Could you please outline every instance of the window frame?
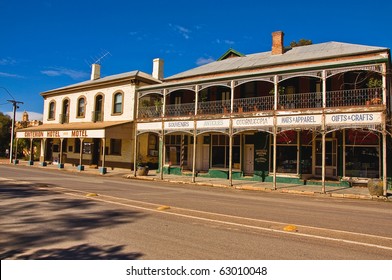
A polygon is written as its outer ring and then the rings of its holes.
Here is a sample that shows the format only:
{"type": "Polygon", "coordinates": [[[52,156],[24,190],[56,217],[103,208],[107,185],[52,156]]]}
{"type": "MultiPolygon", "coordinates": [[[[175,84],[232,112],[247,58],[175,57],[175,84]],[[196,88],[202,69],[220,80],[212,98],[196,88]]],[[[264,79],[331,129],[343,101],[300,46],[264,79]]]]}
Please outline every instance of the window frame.
{"type": "Polygon", "coordinates": [[[55,120],[56,110],[56,102],[55,100],[51,100],[49,103],[48,110],[48,120],[55,120]],[[51,105],[53,105],[53,110],[51,110],[51,105]]]}
{"type": "Polygon", "coordinates": [[[85,118],[86,114],[86,97],[84,96],[80,96],[77,100],[77,102],[76,107],[77,105],[76,112],[76,117],[79,118],[85,118]],[[83,105],[81,108],[80,103],[83,99],[83,105]],[[81,112],[82,110],[82,114],[81,112]]]}
{"type": "Polygon", "coordinates": [[[124,112],[123,111],[124,96],[123,92],[119,91],[116,91],[113,95],[113,102],[112,111],[112,115],[120,115],[124,112]],[[119,95],[120,97],[120,102],[117,102],[117,99],[116,99],[119,95]]]}

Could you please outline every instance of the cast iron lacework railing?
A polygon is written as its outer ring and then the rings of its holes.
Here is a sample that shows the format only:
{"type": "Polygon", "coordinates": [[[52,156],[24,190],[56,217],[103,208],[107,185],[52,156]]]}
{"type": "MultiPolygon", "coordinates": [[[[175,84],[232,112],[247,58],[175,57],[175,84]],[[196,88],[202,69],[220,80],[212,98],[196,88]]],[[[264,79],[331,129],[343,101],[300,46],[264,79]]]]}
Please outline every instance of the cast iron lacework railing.
{"type": "Polygon", "coordinates": [[[194,115],[195,109],[195,103],[184,103],[182,104],[172,104],[166,105],[165,110],[165,116],[179,116],[194,115]]]}
{"type": "Polygon", "coordinates": [[[262,111],[273,110],[274,104],[274,97],[275,96],[271,95],[269,96],[255,97],[247,98],[235,99],[233,103],[233,109],[235,113],[248,112],[262,111]]]}
{"type": "Polygon", "coordinates": [[[103,116],[102,111],[92,111],[92,122],[103,121],[103,116]]]}
{"type": "Polygon", "coordinates": [[[69,115],[67,114],[60,114],[59,117],[59,121],[61,124],[68,123],[69,123],[69,115]]]}
{"type": "Polygon", "coordinates": [[[162,106],[142,106],[144,107],[139,107],[138,113],[138,117],[141,118],[152,118],[161,117],[162,113],[162,106]]]}
{"type": "Polygon", "coordinates": [[[220,101],[216,101],[200,102],[198,104],[198,111],[197,113],[201,115],[220,114],[226,114],[230,113],[230,100],[218,100],[220,101]]]}
{"type": "MultiPolygon", "coordinates": [[[[382,88],[369,88],[367,89],[341,90],[337,91],[330,91],[326,92],[326,107],[330,108],[348,106],[357,106],[382,105],[382,88]]],[[[278,97],[278,110],[317,108],[322,108],[322,92],[313,92],[311,93],[283,94],[278,97]]],[[[252,112],[273,110],[274,106],[274,95],[236,99],[233,102],[233,113],[252,112]]],[[[197,115],[230,114],[230,100],[221,100],[217,101],[198,102],[197,115]]],[[[195,103],[186,103],[182,104],[167,104],[165,110],[165,116],[185,116],[194,115],[195,107],[195,103]]],[[[138,118],[154,118],[162,116],[162,106],[148,106],[139,108],[138,118]]],[[[94,119],[98,120],[102,117],[99,115],[94,119]]]]}
{"type": "Polygon", "coordinates": [[[368,88],[366,89],[340,90],[338,91],[330,91],[326,93],[326,102],[327,102],[326,106],[329,107],[355,106],[378,105],[382,104],[382,88],[368,88]]]}
{"type": "Polygon", "coordinates": [[[313,93],[289,94],[284,94],[279,96],[278,109],[288,109],[309,108],[321,108],[322,106],[322,93],[320,92],[315,92],[313,93]]]}

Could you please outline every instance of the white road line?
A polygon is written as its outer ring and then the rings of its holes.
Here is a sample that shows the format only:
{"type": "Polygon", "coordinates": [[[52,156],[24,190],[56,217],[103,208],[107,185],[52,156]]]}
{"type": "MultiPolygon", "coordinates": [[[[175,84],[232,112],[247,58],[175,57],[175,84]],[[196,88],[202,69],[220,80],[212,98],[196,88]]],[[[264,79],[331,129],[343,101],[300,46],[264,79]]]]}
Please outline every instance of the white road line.
{"type": "MultiPolygon", "coordinates": [[[[257,226],[248,225],[234,222],[223,221],[217,219],[205,218],[196,216],[177,213],[158,210],[140,206],[126,204],[126,203],[105,200],[100,198],[114,198],[114,199],[146,204],[153,206],[159,206],[159,204],[149,203],[138,201],[114,197],[105,195],[100,195],[102,196],[89,197],[89,199],[132,208],[163,214],[186,218],[196,219],[196,220],[215,223],[245,228],[265,231],[283,234],[288,234],[294,236],[298,236],[331,241],[364,246],[392,251],[392,247],[390,247],[374,244],[343,239],[315,235],[297,232],[292,232],[257,226]]],[[[244,219],[257,222],[265,222],[279,224],[283,224],[285,223],[255,219],[214,213],[173,207],[172,210],[181,209],[192,212],[220,216],[229,218],[244,219]]],[[[344,233],[353,235],[370,237],[388,240],[392,240],[392,238],[352,232],[329,229],[305,226],[297,225],[299,227],[304,227],[317,230],[324,230],[339,233],[344,233]]],[[[67,193],[69,195],[77,197],[81,196],[77,194],[67,193]]],[[[78,190],[71,190],[80,193],[82,192],[78,190]]],[[[57,187],[66,190],[70,190],[65,188],[57,187]]]]}

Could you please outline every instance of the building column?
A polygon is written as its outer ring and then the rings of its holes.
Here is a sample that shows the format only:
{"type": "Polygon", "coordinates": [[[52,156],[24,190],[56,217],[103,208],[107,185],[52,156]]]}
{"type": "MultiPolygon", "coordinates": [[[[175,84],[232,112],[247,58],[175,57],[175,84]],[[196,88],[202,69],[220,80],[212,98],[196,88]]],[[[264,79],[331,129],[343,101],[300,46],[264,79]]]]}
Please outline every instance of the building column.
{"type": "Polygon", "coordinates": [[[160,168],[160,179],[163,180],[163,168],[165,160],[164,157],[165,151],[164,140],[163,129],[162,132],[159,136],[159,150],[160,168]]]}
{"type": "Polygon", "coordinates": [[[277,190],[276,170],[276,166],[277,158],[276,159],[277,153],[276,149],[277,147],[277,130],[276,117],[274,117],[273,137],[273,186],[274,190],[277,190]]]}
{"type": "Polygon", "coordinates": [[[34,163],[33,152],[34,154],[33,147],[33,140],[35,139],[31,138],[30,139],[30,146],[29,151],[30,149],[29,165],[33,165],[34,163]]]}
{"type": "Polygon", "coordinates": [[[18,146],[18,140],[20,139],[16,138],[15,139],[15,153],[14,160],[14,164],[18,164],[19,162],[17,158],[18,146]]]}
{"type": "Polygon", "coordinates": [[[134,163],[134,177],[138,176],[137,175],[138,161],[138,141],[137,128],[137,124],[135,124],[135,128],[134,147],[134,153],[133,157],[134,163]]]}
{"type": "Polygon", "coordinates": [[[326,130],[325,119],[325,115],[323,112],[322,119],[322,125],[321,129],[322,137],[322,188],[321,193],[325,194],[326,193],[325,180],[325,172],[326,150],[326,130]]]}
{"type": "Polygon", "coordinates": [[[60,138],[60,150],[59,161],[58,166],[60,169],[64,168],[64,164],[62,160],[63,156],[63,142],[64,138],[60,138]]]}
{"type": "Polygon", "coordinates": [[[232,150],[233,146],[233,135],[232,122],[232,118],[230,118],[229,127],[229,173],[228,171],[229,179],[229,187],[231,187],[233,186],[232,179],[232,160],[233,154],[232,150]]]}
{"type": "Polygon", "coordinates": [[[276,74],[274,77],[274,110],[277,110],[278,108],[278,77],[276,74]]]}
{"type": "MultiPolygon", "coordinates": [[[[82,164],[83,160],[83,146],[84,138],[79,138],[80,142],[80,146],[79,159],[79,166],[77,167],[79,171],[83,171],[84,169],[83,162],[82,164]]],[[[75,139],[76,141],[76,138],[75,139]]]]}
{"type": "Polygon", "coordinates": [[[48,139],[44,138],[42,139],[41,140],[40,158],[40,165],[42,166],[46,166],[47,164],[45,160],[46,148],[46,140],[48,139]]]}
{"type": "Polygon", "coordinates": [[[193,142],[193,149],[192,166],[192,183],[195,183],[196,171],[196,148],[197,142],[196,127],[196,123],[194,120],[193,142]]]}
{"type": "Polygon", "coordinates": [[[107,172],[107,168],[105,166],[106,150],[106,138],[102,138],[102,165],[99,170],[100,174],[106,174],[107,172]]]}
{"type": "Polygon", "coordinates": [[[385,128],[382,133],[383,149],[383,195],[386,196],[387,196],[387,134],[385,128]]]}
{"type": "Polygon", "coordinates": [[[322,73],[322,107],[325,108],[326,108],[326,70],[323,70],[322,73]]]}

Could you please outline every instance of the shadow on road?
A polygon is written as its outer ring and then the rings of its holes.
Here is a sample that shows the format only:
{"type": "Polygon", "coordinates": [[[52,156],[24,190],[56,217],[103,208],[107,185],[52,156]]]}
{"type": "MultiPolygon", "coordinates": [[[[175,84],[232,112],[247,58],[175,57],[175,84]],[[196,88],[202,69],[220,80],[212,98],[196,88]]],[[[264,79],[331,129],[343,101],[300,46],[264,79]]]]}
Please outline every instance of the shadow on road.
{"type": "MultiPolygon", "coordinates": [[[[0,181],[0,214],[1,218],[0,225],[0,259],[74,259],[78,260],[95,259],[138,259],[144,255],[139,252],[130,252],[129,244],[100,244],[103,241],[91,242],[92,234],[111,235],[118,226],[133,223],[138,219],[144,218],[145,214],[121,209],[109,209],[103,204],[84,197],[71,197],[51,191],[49,187],[44,189],[38,185],[23,184],[7,181],[0,181]]],[[[108,242],[104,235],[100,240],[108,242]]]]}

